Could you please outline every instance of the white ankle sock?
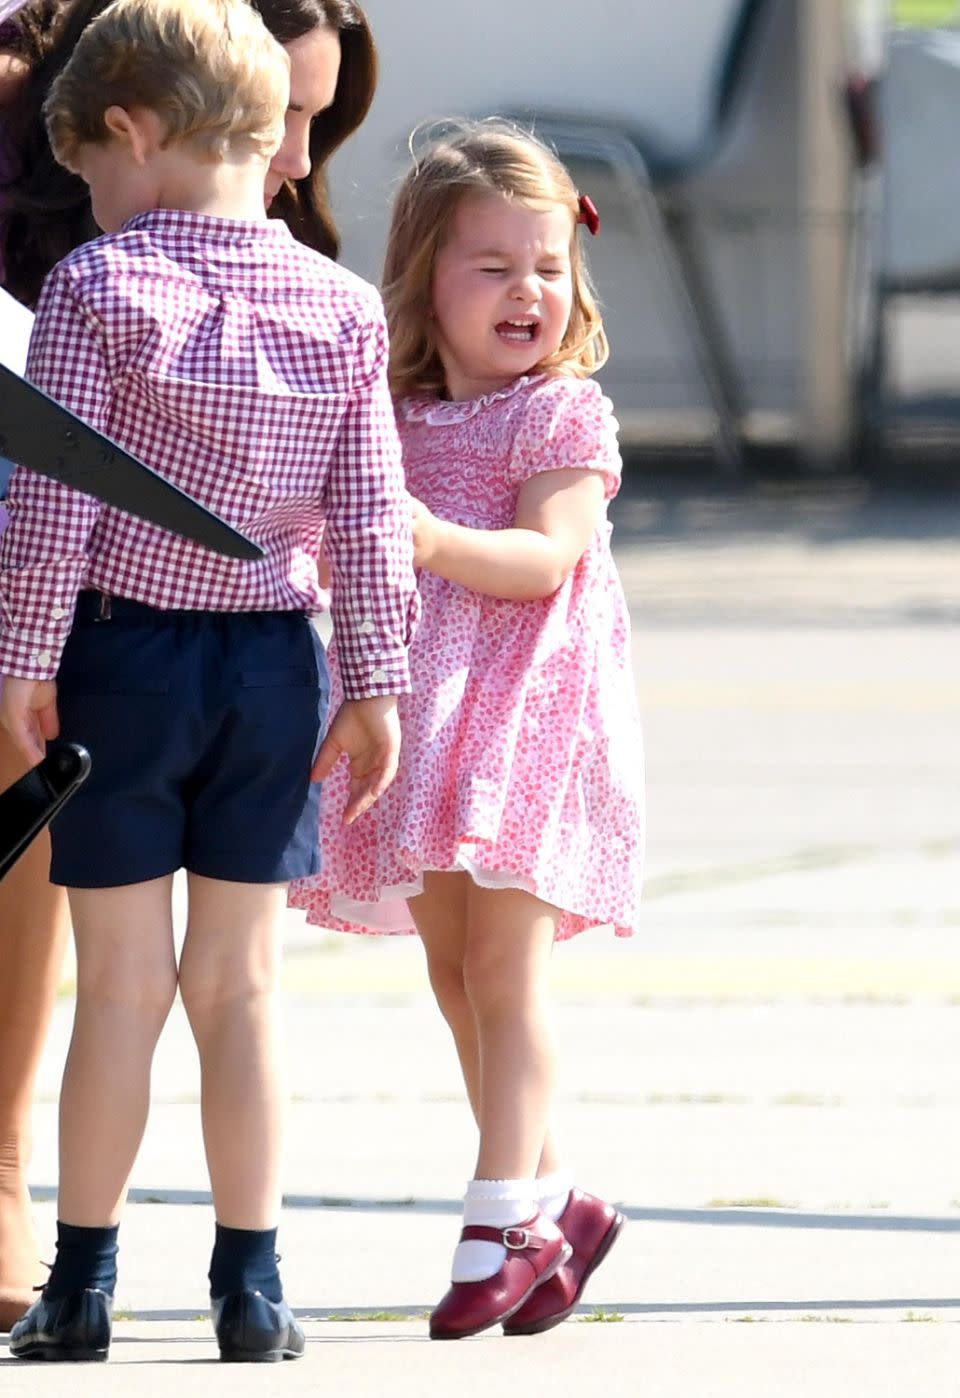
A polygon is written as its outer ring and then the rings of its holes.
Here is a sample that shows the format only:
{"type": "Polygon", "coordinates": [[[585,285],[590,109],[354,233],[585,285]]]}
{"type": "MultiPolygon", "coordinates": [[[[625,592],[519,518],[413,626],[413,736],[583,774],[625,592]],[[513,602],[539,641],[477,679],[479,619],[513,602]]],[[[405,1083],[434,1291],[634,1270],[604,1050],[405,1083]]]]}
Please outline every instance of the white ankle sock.
{"type": "Polygon", "coordinates": [[[550,1219],[556,1222],[566,1207],[573,1182],[572,1173],[562,1168],[536,1179],[539,1208],[550,1219]]]}
{"type": "MultiPolygon", "coordinates": [[[[527,1222],[537,1211],[537,1182],[533,1180],[493,1180],[475,1179],[468,1183],[464,1201],[463,1221],[465,1226],[475,1224],[504,1228],[527,1222]]],[[[508,1251],[502,1244],[481,1240],[469,1240],[458,1243],[453,1259],[451,1278],[454,1283],[480,1281],[495,1275],[505,1260],[508,1251]]]]}

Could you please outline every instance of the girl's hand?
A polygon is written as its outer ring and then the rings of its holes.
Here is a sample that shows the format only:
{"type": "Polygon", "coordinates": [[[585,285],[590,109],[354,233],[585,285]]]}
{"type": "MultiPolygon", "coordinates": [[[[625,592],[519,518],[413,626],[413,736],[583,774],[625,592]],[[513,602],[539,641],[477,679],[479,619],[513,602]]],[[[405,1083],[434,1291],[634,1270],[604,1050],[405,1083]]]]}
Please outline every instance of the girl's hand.
{"type": "Polygon", "coordinates": [[[32,767],[43,760],[46,754],[45,742],[55,739],[59,733],[59,724],[56,706],[56,685],[54,681],[37,681],[14,676],[4,676],[0,693],[0,722],[10,735],[19,751],[32,767]]]}
{"type": "Polygon", "coordinates": [[[414,550],[414,562],[416,567],[428,567],[437,550],[440,522],[422,501],[410,494],[414,550]]]}
{"type": "Polygon", "coordinates": [[[350,759],[351,785],[349,798],[343,817],[343,825],[349,825],[367,810],[390,785],[396,774],[400,748],[400,730],[396,695],[344,701],[334,717],[311,771],[312,781],[323,781],[344,754],[350,759]]]}

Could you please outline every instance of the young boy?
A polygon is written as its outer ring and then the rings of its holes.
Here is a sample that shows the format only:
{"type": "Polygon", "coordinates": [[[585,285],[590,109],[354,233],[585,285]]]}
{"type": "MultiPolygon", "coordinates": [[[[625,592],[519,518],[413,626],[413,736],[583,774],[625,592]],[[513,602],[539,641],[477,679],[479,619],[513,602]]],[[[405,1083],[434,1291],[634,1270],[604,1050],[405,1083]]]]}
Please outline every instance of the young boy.
{"type": "Polygon", "coordinates": [[[68,256],[46,280],[27,363],[30,379],[263,544],[262,561],[230,561],[47,479],[18,469],[10,490],[11,522],[0,546],[0,717],[31,762],[57,732],[89,747],[94,772],[53,828],[52,880],[68,886],[78,962],[76,1019],[61,1094],[57,1259],[40,1298],[11,1334],[11,1352],[24,1358],[105,1359],[109,1348],[119,1216],[147,1115],[152,1054],[178,987],[200,1052],[204,1138],[217,1222],[210,1277],[214,1325],[223,1360],[291,1359],[303,1352],[303,1334],[283,1297],[275,1253],[282,1099],[276,1044],[277,930],[289,879],[317,871],[317,783],[345,753],[354,779],[346,819],[358,816],[393,779],[399,745],[395,696],[408,688],[406,653],[417,611],[410,524],[386,379],[383,310],[373,289],[294,241],[284,224],[265,219],[264,176],[282,133],[288,94],[287,58],[243,0],[118,0],[86,30],[46,104],[55,155],[89,183],[95,216],[107,235],[68,256]],[[323,652],[308,617],[325,603],[316,565],[322,535],[333,573],[334,622],[348,697],[319,746],[328,690],[323,652]],[[188,871],[189,919],[178,967],[171,925],[171,877],[180,866],[188,871]]]}

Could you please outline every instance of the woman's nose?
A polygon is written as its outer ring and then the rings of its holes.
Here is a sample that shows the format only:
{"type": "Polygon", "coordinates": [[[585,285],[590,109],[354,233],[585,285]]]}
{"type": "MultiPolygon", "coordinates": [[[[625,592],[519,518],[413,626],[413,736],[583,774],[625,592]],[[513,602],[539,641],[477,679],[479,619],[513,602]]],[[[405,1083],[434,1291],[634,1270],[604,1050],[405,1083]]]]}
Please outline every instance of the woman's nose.
{"type": "Polygon", "coordinates": [[[311,164],[309,145],[309,123],[292,127],[288,117],[288,123],[283,141],[271,163],[271,168],[285,179],[297,180],[306,178],[310,174],[311,164]]]}

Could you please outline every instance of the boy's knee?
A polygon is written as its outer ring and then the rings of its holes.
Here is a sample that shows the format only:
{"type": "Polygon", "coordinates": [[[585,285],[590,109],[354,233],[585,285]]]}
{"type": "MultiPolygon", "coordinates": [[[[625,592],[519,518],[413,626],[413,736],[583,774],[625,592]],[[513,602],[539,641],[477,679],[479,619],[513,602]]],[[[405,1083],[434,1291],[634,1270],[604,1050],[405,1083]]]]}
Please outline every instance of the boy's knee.
{"type": "Polygon", "coordinates": [[[272,998],[276,988],[276,980],[272,973],[249,969],[242,973],[218,974],[182,966],[179,983],[180,997],[188,1017],[194,1026],[205,1019],[215,1018],[238,1006],[272,998]]]}
{"type": "Polygon", "coordinates": [[[177,986],[176,976],[173,970],[166,974],[159,972],[145,977],[141,967],[137,973],[125,974],[122,968],[101,967],[95,972],[81,976],[78,982],[78,1001],[91,1005],[97,1005],[103,1010],[115,1009],[135,1012],[143,1021],[161,1027],[169,1014],[175,999],[177,986]]]}

